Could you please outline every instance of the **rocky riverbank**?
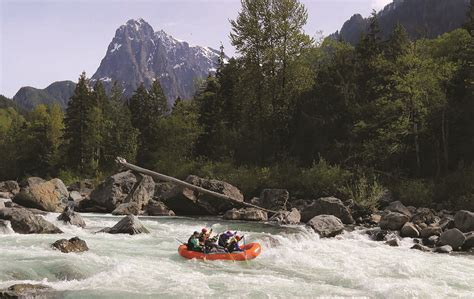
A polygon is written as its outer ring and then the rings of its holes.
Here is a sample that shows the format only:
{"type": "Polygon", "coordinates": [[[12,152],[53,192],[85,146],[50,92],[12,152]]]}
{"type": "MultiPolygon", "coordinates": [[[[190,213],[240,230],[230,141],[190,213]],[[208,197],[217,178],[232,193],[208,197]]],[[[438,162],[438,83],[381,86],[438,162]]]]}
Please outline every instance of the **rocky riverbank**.
{"type": "MultiPolygon", "coordinates": [[[[13,181],[0,182],[0,230],[10,228],[20,234],[39,233],[61,233],[60,229],[39,215],[49,212],[64,211],[57,219],[83,228],[85,224],[79,212],[110,213],[114,215],[184,216],[221,216],[225,219],[233,220],[275,222],[282,224],[306,224],[322,237],[333,237],[350,228],[364,229],[374,241],[383,241],[392,246],[397,246],[401,238],[412,238],[414,249],[444,253],[455,251],[472,251],[474,246],[474,213],[470,211],[437,211],[423,207],[407,207],[387,194],[379,201],[383,209],[369,213],[361,213],[361,208],[351,200],[343,201],[334,197],[293,200],[286,189],[264,189],[259,197],[245,200],[240,190],[227,182],[190,176],[186,179],[188,183],[232,197],[237,202],[230,202],[194,191],[182,186],[175,186],[169,183],[157,183],[149,176],[126,171],[109,177],[97,186],[88,181],[78,182],[66,187],[60,179],[44,180],[40,178],[32,177],[20,183],[13,181]],[[239,206],[244,200],[267,210],[239,206]],[[275,214],[266,210],[281,211],[275,214]]],[[[138,218],[131,216],[123,218],[116,226],[101,231],[111,233],[146,233],[147,229],[139,223],[138,218]]]]}

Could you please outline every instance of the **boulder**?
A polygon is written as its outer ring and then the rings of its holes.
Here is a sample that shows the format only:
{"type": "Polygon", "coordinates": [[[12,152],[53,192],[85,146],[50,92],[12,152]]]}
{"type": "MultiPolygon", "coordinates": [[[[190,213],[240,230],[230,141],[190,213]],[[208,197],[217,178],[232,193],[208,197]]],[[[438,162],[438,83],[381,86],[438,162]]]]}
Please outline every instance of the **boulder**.
{"type": "Polygon", "coordinates": [[[420,244],[415,244],[410,248],[413,249],[414,249],[426,252],[430,252],[432,250],[428,247],[424,246],[420,244]]]}
{"type": "Polygon", "coordinates": [[[136,216],[132,215],[128,215],[123,218],[115,225],[111,228],[106,228],[98,232],[103,232],[113,234],[128,234],[133,235],[143,233],[149,233],[148,229],[144,226],[136,216]]]}
{"type": "Polygon", "coordinates": [[[453,249],[450,245],[443,245],[445,246],[436,247],[434,250],[434,252],[439,253],[450,253],[454,250],[453,249]]]}
{"type": "Polygon", "coordinates": [[[341,220],[335,216],[331,215],[318,215],[309,220],[307,224],[314,229],[314,231],[322,237],[333,237],[343,232],[344,226],[341,220]]]}
{"type": "MultiPolygon", "coordinates": [[[[181,186],[176,186],[171,190],[163,195],[162,202],[169,208],[179,215],[216,215],[221,214],[237,206],[233,202],[217,198],[211,195],[203,194],[181,186]]],[[[228,183],[223,181],[203,179],[193,175],[190,175],[185,181],[189,183],[203,188],[209,190],[226,195],[238,201],[243,202],[244,198],[239,189],[228,183]]]]}
{"type": "Polygon", "coordinates": [[[436,220],[439,220],[435,214],[431,209],[425,208],[417,208],[411,220],[414,224],[418,224],[422,223],[431,224],[436,222],[436,220]]]}
{"type": "Polygon", "coordinates": [[[412,217],[412,214],[408,208],[403,205],[400,201],[396,201],[392,202],[386,207],[384,211],[387,212],[394,212],[399,213],[405,215],[409,217],[412,217]]]}
{"type": "Polygon", "coordinates": [[[162,182],[160,183],[156,183],[155,185],[155,189],[153,199],[157,200],[161,200],[162,199],[164,195],[173,189],[175,185],[171,184],[173,183],[166,182],[162,182]]]}
{"type": "Polygon", "coordinates": [[[260,195],[260,202],[261,206],[267,209],[278,211],[281,210],[287,210],[287,204],[289,197],[289,192],[285,189],[263,189],[260,195]]]}
{"type": "Polygon", "coordinates": [[[446,231],[442,233],[439,240],[439,244],[442,246],[443,245],[449,245],[455,250],[462,246],[465,242],[466,238],[462,232],[459,229],[455,228],[446,231]]]}
{"type": "Polygon", "coordinates": [[[449,216],[445,216],[440,220],[439,225],[439,226],[443,231],[449,229],[455,228],[455,225],[454,218],[455,217],[447,215],[449,216]]]}
{"type": "Polygon", "coordinates": [[[474,247],[474,233],[469,233],[465,234],[466,239],[462,247],[462,250],[467,251],[474,247]]]}
{"type": "Polygon", "coordinates": [[[267,221],[268,217],[267,212],[258,209],[252,208],[247,208],[235,209],[235,208],[226,212],[223,216],[224,219],[229,220],[236,220],[257,221],[267,221]]]}
{"type": "Polygon", "coordinates": [[[78,226],[84,228],[86,225],[84,220],[80,214],[74,211],[71,207],[67,206],[64,210],[57,218],[57,220],[62,221],[67,224],[78,226]]]}
{"type": "Polygon", "coordinates": [[[371,214],[370,217],[369,222],[372,224],[378,225],[379,224],[381,219],[381,215],[377,214],[371,214]]]}
{"type": "Polygon", "coordinates": [[[437,244],[439,240],[439,236],[433,235],[427,238],[423,238],[422,241],[423,245],[428,246],[433,246],[437,244]]]}
{"type": "Polygon", "coordinates": [[[90,195],[90,199],[82,201],[79,207],[81,211],[88,212],[105,212],[110,213],[116,209],[120,204],[124,203],[133,202],[137,203],[141,210],[153,196],[154,192],[154,182],[152,178],[148,176],[138,174],[136,175],[130,171],[122,172],[109,177],[94,190],[90,195]]]}
{"type": "Polygon", "coordinates": [[[152,216],[175,216],[175,215],[174,211],[170,210],[164,203],[158,200],[154,199],[153,199],[148,202],[148,203],[145,210],[147,215],[152,216]]]}
{"type": "Polygon", "coordinates": [[[48,234],[63,233],[60,229],[40,216],[34,214],[27,209],[21,208],[5,208],[0,210],[0,219],[6,220],[10,221],[11,226],[13,230],[17,233],[24,234],[31,234],[35,233],[42,234],[48,234]]]}
{"type": "Polygon", "coordinates": [[[66,239],[62,239],[55,241],[52,245],[52,247],[57,249],[64,253],[77,252],[81,252],[88,251],[89,249],[85,241],[77,237],[74,237],[68,240],[66,239]]]}
{"type": "Polygon", "coordinates": [[[328,197],[324,198],[320,198],[312,202],[301,210],[301,219],[303,222],[307,222],[315,216],[322,215],[332,215],[338,218],[345,224],[352,224],[355,222],[348,208],[343,204],[341,200],[334,197],[328,197]]]}
{"type": "Polygon", "coordinates": [[[10,199],[14,197],[11,193],[7,192],[0,192],[0,198],[3,199],[10,199]]]}
{"type": "Polygon", "coordinates": [[[380,228],[385,229],[396,230],[400,230],[406,222],[408,222],[410,217],[404,214],[403,214],[396,212],[388,212],[382,216],[379,224],[380,228]]]}
{"type": "Polygon", "coordinates": [[[386,244],[393,247],[398,247],[400,246],[400,242],[398,238],[395,238],[391,239],[385,242],[385,244],[386,244]]]}
{"type": "Polygon", "coordinates": [[[7,198],[11,198],[15,195],[20,192],[20,188],[19,184],[15,181],[11,180],[7,181],[4,181],[0,182],[0,192],[5,193],[11,195],[7,198]]]}
{"type": "Polygon", "coordinates": [[[413,223],[409,222],[406,222],[401,229],[400,234],[401,237],[418,238],[420,235],[419,231],[417,229],[413,223]]]}
{"type": "Polygon", "coordinates": [[[274,214],[270,219],[270,221],[275,221],[279,223],[280,224],[292,225],[299,224],[301,220],[301,216],[299,211],[295,208],[293,208],[289,211],[279,211],[279,213],[274,214]]]}
{"type": "Polygon", "coordinates": [[[24,283],[20,284],[16,284],[9,287],[5,289],[0,290],[0,298],[50,298],[50,293],[53,289],[48,286],[40,284],[33,284],[24,283]]]}
{"type": "Polygon", "coordinates": [[[464,210],[461,210],[456,213],[454,217],[455,227],[462,231],[463,232],[467,232],[474,231],[474,212],[472,212],[464,210]]]}
{"type": "Polygon", "coordinates": [[[393,195],[391,191],[387,190],[384,190],[380,195],[378,199],[379,207],[382,209],[386,207],[392,202],[394,201],[393,195]]]}
{"type": "Polygon", "coordinates": [[[126,202],[128,203],[123,203],[121,204],[116,208],[112,211],[112,215],[137,215],[139,214],[141,210],[139,205],[135,202],[126,202]]]}
{"type": "Polygon", "coordinates": [[[15,195],[13,202],[25,207],[38,209],[50,212],[60,212],[62,208],[61,204],[67,202],[69,194],[65,185],[60,179],[54,179],[47,181],[36,177],[32,177],[22,182],[20,192],[15,195]]]}
{"type": "Polygon", "coordinates": [[[442,232],[442,230],[440,227],[434,226],[430,226],[423,228],[420,233],[420,236],[423,238],[428,238],[432,236],[440,236],[442,232]]]}
{"type": "Polygon", "coordinates": [[[68,201],[71,201],[77,204],[78,204],[84,199],[82,195],[77,191],[74,190],[70,192],[69,195],[68,201]]]}

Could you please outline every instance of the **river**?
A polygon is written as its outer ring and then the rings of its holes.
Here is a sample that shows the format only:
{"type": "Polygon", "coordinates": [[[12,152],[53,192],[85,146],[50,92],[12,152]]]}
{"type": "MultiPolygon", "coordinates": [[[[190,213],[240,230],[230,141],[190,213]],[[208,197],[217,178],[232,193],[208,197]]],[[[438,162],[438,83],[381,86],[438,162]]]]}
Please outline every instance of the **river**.
{"type": "Polygon", "coordinates": [[[401,247],[390,247],[382,243],[369,240],[359,229],[331,239],[320,239],[318,235],[302,226],[280,227],[259,223],[231,222],[218,219],[197,219],[181,217],[140,217],[141,221],[152,233],[132,236],[127,235],[93,234],[100,229],[113,225],[121,218],[109,215],[83,214],[87,225],[86,229],[61,224],[55,220],[56,214],[47,214],[46,218],[57,225],[65,232],[61,235],[23,235],[12,233],[0,234],[0,289],[16,283],[41,283],[51,286],[65,298],[121,298],[244,297],[267,298],[310,297],[348,297],[403,298],[409,297],[430,298],[455,297],[474,298],[474,255],[446,255],[422,252],[408,249],[412,244],[409,239],[403,239],[401,247]],[[243,262],[186,260],[177,254],[178,240],[186,240],[193,231],[209,226],[215,231],[236,230],[245,235],[248,242],[259,242],[262,246],[262,254],[254,260],[243,262]],[[86,252],[65,254],[51,248],[50,244],[61,238],[69,238],[75,236],[85,239],[90,249],[86,252]]]}

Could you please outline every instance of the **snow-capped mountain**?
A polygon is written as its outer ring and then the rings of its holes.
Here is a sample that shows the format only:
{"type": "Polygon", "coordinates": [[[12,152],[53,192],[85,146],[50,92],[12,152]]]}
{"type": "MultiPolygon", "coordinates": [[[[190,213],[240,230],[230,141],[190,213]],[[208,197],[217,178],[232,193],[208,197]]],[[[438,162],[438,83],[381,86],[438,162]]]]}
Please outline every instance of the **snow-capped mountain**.
{"type": "Polygon", "coordinates": [[[175,39],[162,30],[156,32],[144,19],[131,19],[117,29],[114,37],[109,45],[105,56],[96,72],[92,77],[92,83],[99,79],[109,88],[114,80],[119,81],[123,86],[125,95],[130,96],[140,83],[150,86],[155,78],[159,80],[170,103],[174,102],[178,96],[184,99],[191,98],[195,91],[196,80],[204,78],[214,70],[219,56],[219,51],[208,47],[192,46],[186,42],[175,39]]]}

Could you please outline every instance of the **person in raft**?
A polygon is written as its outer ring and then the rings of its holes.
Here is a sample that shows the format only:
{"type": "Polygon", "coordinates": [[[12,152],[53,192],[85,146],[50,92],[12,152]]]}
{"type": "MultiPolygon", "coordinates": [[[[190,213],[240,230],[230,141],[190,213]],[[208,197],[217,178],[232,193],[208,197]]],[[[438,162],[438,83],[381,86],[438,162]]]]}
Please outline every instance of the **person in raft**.
{"type": "Polygon", "coordinates": [[[234,252],[238,251],[239,252],[244,250],[237,244],[242,240],[243,236],[239,236],[235,234],[234,236],[229,239],[228,243],[226,248],[228,252],[234,252]]]}
{"type": "Polygon", "coordinates": [[[203,252],[203,248],[200,244],[199,239],[200,233],[196,231],[195,231],[188,240],[187,247],[188,250],[193,251],[203,252]]]}
{"type": "Polygon", "coordinates": [[[238,232],[232,233],[231,231],[227,231],[224,233],[220,234],[218,241],[218,245],[222,247],[226,248],[228,244],[228,241],[238,232]]]}

